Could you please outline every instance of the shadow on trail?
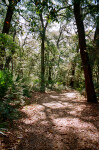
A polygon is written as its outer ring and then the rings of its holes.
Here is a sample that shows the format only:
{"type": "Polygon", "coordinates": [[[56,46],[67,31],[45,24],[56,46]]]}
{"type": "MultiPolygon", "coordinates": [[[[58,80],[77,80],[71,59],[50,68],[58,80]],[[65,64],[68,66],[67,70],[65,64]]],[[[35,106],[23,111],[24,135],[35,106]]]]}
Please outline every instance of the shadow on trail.
{"type": "Polygon", "coordinates": [[[55,113],[60,117],[69,116],[70,118],[74,118],[76,117],[85,122],[89,122],[93,124],[98,130],[99,128],[99,102],[98,104],[88,103],[87,102],[84,97],[82,100],[81,97],[77,96],[78,92],[73,91],[75,92],[67,91],[69,92],[57,93],[55,92],[47,94],[48,93],[42,94],[39,96],[38,95],[36,100],[35,97],[35,95],[33,100],[35,99],[38,105],[39,104],[43,106],[47,106],[50,110],[52,114],[56,114],[55,113]]]}
{"type": "MultiPolygon", "coordinates": [[[[59,150],[57,149],[61,150],[65,150],[70,149],[72,150],[77,148],[77,140],[78,138],[76,134],[72,129],[68,128],[68,132],[67,130],[66,133],[60,133],[57,129],[56,131],[52,125],[52,128],[49,124],[49,126],[40,125],[40,130],[39,132],[38,125],[41,122],[37,122],[37,124],[33,125],[28,125],[29,129],[34,128],[34,131],[27,132],[27,133],[22,139],[16,149],[19,150],[23,150],[21,149],[28,150],[56,150],[54,149],[59,150]],[[72,135],[72,138],[69,136],[72,135]]],[[[26,127],[27,129],[27,124],[26,127]]]]}
{"type": "Polygon", "coordinates": [[[99,126],[99,104],[88,104],[85,99],[80,97],[78,93],[74,91],[69,93],[69,91],[67,92],[57,93],[55,92],[42,94],[38,93],[35,93],[30,101],[30,105],[24,106],[22,110],[21,111],[26,114],[27,118],[19,120],[18,126],[18,130],[14,131],[14,134],[18,133],[17,134],[17,140],[18,142],[14,145],[16,145],[15,150],[95,150],[93,149],[98,150],[99,148],[99,130],[98,132],[99,126]]]}
{"type": "MultiPolygon", "coordinates": [[[[23,150],[21,149],[28,150],[73,150],[77,148],[78,143],[77,138],[78,140],[78,135],[75,133],[73,129],[68,127],[69,128],[65,129],[65,133],[64,131],[61,131],[61,128],[59,129],[56,128],[52,121],[48,116],[46,120],[44,120],[42,119],[33,124],[23,124],[24,128],[29,130],[25,133],[24,132],[24,137],[21,139],[19,144],[16,149],[17,150],[23,150]],[[70,136],[71,135],[73,136],[70,136]]],[[[46,113],[46,110],[45,111],[46,113]]]]}

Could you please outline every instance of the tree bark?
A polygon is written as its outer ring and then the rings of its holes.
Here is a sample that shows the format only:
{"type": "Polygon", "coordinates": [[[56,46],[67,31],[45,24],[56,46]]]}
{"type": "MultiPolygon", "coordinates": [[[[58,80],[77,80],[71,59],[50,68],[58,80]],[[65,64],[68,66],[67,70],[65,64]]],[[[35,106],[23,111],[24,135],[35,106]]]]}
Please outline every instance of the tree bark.
{"type": "Polygon", "coordinates": [[[48,24],[48,20],[45,24],[45,25],[44,27],[44,22],[43,17],[41,12],[40,17],[40,19],[42,27],[42,30],[40,31],[41,43],[41,86],[40,91],[44,93],[45,91],[45,53],[44,55],[45,49],[45,39],[46,29],[48,24]]]}
{"type": "Polygon", "coordinates": [[[45,32],[43,36],[42,34],[41,45],[41,87],[40,91],[43,92],[45,92],[45,79],[44,75],[45,73],[45,69],[44,58],[44,54],[45,46],[44,48],[45,36],[45,32]]]}
{"type": "Polygon", "coordinates": [[[15,8],[11,5],[13,4],[9,4],[6,15],[6,18],[5,19],[3,28],[2,33],[4,33],[8,34],[9,33],[10,25],[13,13],[14,9],[15,8]]]}
{"type": "Polygon", "coordinates": [[[52,66],[49,66],[49,71],[48,78],[49,84],[52,80],[51,74],[52,66]]]}
{"type": "Polygon", "coordinates": [[[72,66],[71,71],[72,69],[71,74],[72,76],[70,81],[70,85],[73,89],[74,87],[74,81],[75,69],[75,64],[72,64],[72,66]]]}
{"type": "Polygon", "coordinates": [[[85,31],[84,26],[83,19],[82,15],[80,11],[81,9],[80,5],[80,1],[74,0],[74,13],[77,27],[78,31],[79,42],[80,52],[81,57],[84,71],[85,80],[85,84],[87,97],[87,101],[90,102],[96,103],[97,101],[96,94],[94,88],[92,77],[92,74],[90,65],[89,61],[88,54],[86,51],[86,44],[85,35],[85,31]]]}
{"type": "Polygon", "coordinates": [[[5,19],[3,28],[2,33],[4,33],[8,34],[9,33],[10,25],[12,18],[13,13],[15,9],[15,5],[16,6],[19,1],[20,3],[20,0],[9,0],[9,5],[7,10],[6,17],[5,19]]]}
{"type": "MultiPolygon", "coordinates": [[[[9,5],[7,11],[6,16],[3,27],[2,33],[4,34],[4,33],[8,34],[10,29],[10,26],[12,18],[13,13],[15,9],[15,5],[16,6],[19,1],[20,3],[20,0],[13,0],[15,1],[9,0],[9,5]]],[[[5,49],[3,45],[1,49],[2,53],[1,51],[1,57],[0,55],[1,59],[1,61],[3,57],[4,60],[5,53],[5,49]]],[[[0,69],[2,70],[4,66],[3,65],[2,61],[0,63],[0,69]]],[[[7,64],[7,66],[8,66],[8,65],[7,64]]]]}

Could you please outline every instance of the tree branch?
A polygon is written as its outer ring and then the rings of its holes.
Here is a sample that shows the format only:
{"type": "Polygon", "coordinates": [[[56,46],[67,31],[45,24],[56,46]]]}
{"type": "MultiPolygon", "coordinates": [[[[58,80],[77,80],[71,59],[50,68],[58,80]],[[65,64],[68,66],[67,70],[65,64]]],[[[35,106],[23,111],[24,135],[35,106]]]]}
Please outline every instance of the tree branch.
{"type": "Polygon", "coordinates": [[[24,20],[28,22],[32,22],[28,20],[24,17],[24,16],[20,14],[20,11],[19,14],[22,18],[23,17],[24,20]]]}
{"type": "Polygon", "coordinates": [[[74,5],[70,5],[68,6],[59,8],[56,12],[59,12],[61,10],[72,7],[74,5]]]}
{"type": "Polygon", "coordinates": [[[44,28],[44,24],[42,14],[41,12],[39,16],[40,16],[41,23],[43,28],[44,28]]]}

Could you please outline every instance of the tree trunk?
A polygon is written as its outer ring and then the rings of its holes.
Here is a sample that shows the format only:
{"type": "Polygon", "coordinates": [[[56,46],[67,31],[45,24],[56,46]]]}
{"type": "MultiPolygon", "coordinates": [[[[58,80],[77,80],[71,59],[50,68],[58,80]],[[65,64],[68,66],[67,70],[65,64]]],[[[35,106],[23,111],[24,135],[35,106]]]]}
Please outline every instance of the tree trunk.
{"type": "Polygon", "coordinates": [[[96,77],[97,85],[99,85],[99,61],[97,55],[98,57],[99,49],[99,16],[97,16],[97,22],[96,29],[94,37],[94,41],[95,51],[96,58],[95,56],[96,59],[95,59],[97,62],[98,63],[94,65],[97,65],[96,77]]]}
{"type": "Polygon", "coordinates": [[[4,33],[8,34],[9,33],[10,25],[12,18],[13,13],[15,9],[15,5],[16,6],[19,1],[20,3],[20,0],[9,0],[9,5],[7,10],[6,17],[5,19],[3,28],[2,33],[4,33]]]}
{"type": "Polygon", "coordinates": [[[14,9],[14,6],[11,4],[9,4],[6,15],[6,18],[5,19],[3,28],[2,33],[4,33],[8,34],[9,33],[10,25],[13,13],[14,9]]]}
{"type": "Polygon", "coordinates": [[[72,77],[71,76],[70,85],[73,89],[74,87],[74,81],[75,69],[75,64],[72,64],[72,69],[71,73],[72,77]]]}
{"type": "Polygon", "coordinates": [[[52,66],[49,66],[49,71],[48,78],[49,84],[52,80],[51,75],[52,66]]]}
{"type": "Polygon", "coordinates": [[[10,56],[9,55],[6,59],[6,62],[4,68],[8,68],[9,70],[9,64],[11,61],[12,57],[10,56]]]}
{"type": "Polygon", "coordinates": [[[48,20],[45,24],[45,25],[44,27],[44,22],[43,17],[41,12],[40,17],[40,19],[42,27],[42,29],[40,33],[41,39],[41,87],[40,91],[43,92],[45,92],[45,62],[44,64],[45,58],[45,53],[44,55],[45,48],[45,44],[44,46],[45,42],[45,38],[46,30],[48,24],[48,20]]]}
{"type": "MultiPolygon", "coordinates": [[[[13,13],[15,9],[15,5],[16,6],[19,1],[20,3],[20,0],[13,0],[15,1],[9,0],[9,5],[7,11],[6,16],[3,27],[2,33],[4,34],[4,33],[8,34],[10,29],[10,25],[12,18],[13,13]]],[[[1,60],[4,59],[5,53],[5,48],[3,45],[1,49],[2,52],[0,57],[2,58],[0,58],[1,60]],[[2,54],[3,54],[3,55],[2,56],[2,54]]],[[[3,65],[2,60],[0,63],[0,69],[2,70],[4,68],[3,65]]],[[[7,61],[8,61],[8,60],[7,59],[7,61]]],[[[8,65],[7,64],[7,66],[8,66],[8,65]]]]}
{"type": "Polygon", "coordinates": [[[96,52],[98,55],[99,47],[99,15],[97,18],[97,22],[96,29],[94,37],[95,47],[96,52]]]}
{"type": "Polygon", "coordinates": [[[12,67],[12,76],[13,74],[14,66],[13,61],[13,57],[11,61],[12,67]]]}
{"type": "Polygon", "coordinates": [[[85,35],[85,31],[83,22],[83,18],[80,11],[81,10],[80,5],[80,1],[74,0],[74,13],[77,26],[78,31],[79,43],[81,57],[84,71],[85,80],[85,84],[87,96],[87,101],[90,102],[96,103],[97,101],[96,94],[94,88],[93,82],[92,79],[92,74],[90,65],[89,61],[88,54],[86,51],[86,44],[85,35]]]}
{"type": "MultiPolygon", "coordinates": [[[[11,4],[9,4],[7,11],[6,16],[3,27],[2,33],[4,34],[4,33],[8,34],[9,32],[11,19],[12,19],[13,12],[14,10],[11,4]]],[[[1,56],[0,61],[1,59],[0,65],[0,69],[1,71],[4,67],[3,63],[5,55],[6,55],[4,44],[3,45],[1,49],[1,54],[0,58],[1,56]]]]}
{"type": "Polygon", "coordinates": [[[45,92],[45,80],[44,73],[45,75],[45,70],[44,57],[44,52],[45,46],[44,48],[45,36],[45,32],[43,36],[42,35],[41,44],[41,87],[40,91],[43,92],[45,92]]]}

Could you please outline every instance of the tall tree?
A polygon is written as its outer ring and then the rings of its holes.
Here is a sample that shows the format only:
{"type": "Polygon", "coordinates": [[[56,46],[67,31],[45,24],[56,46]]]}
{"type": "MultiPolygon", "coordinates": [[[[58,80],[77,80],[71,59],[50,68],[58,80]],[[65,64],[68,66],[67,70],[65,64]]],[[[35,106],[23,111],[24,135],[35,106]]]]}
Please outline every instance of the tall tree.
{"type": "Polygon", "coordinates": [[[39,34],[39,35],[41,42],[41,92],[45,92],[45,47],[46,31],[47,27],[50,21],[55,20],[55,13],[56,11],[54,7],[56,7],[53,4],[53,2],[49,0],[43,1],[45,0],[41,1],[43,0],[34,0],[27,3],[27,12],[29,9],[30,14],[29,14],[31,22],[31,31],[34,32],[38,32],[39,34]]]}
{"type": "Polygon", "coordinates": [[[87,51],[86,50],[86,45],[85,32],[83,20],[83,17],[81,13],[81,1],[75,0],[74,1],[74,13],[77,27],[78,31],[79,42],[80,52],[83,66],[85,79],[85,84],[87,96],[87,101],[90,102],[96,103],[97,101],[96,95],[95,92],[92,78],[92,74],[89,60],[87,51]]]}
{"type": "Polygon", "coordinates": [[[48,24],[48,20],[45,25],[44,27],[44,21],[42,16],[42,12],[40,15],[40,19],[42,26],[42,30],[40,35],[41,39],[41,92],[45,92],[45,80],[44,76],[45,72],[45,66],[44,62],[45,58],[44,59],[45,55],[44,53],[45,51],[45,37],[46,29],[48,24]]]}
{"type": "MultiPolygon", "coordinates": [[[[5,18],[3,27],[2,31],[3,35],[4,33],[9,34],[10,26],[12,18],[15,8],[15,6],[16,6],[19,1],[20,3],[20,0],[9,0],[9,4],[7,9],[6,16],[5,18]]],[[[1,54],[0,58],[1,56],[0,61],[1,61],[0,64],[0,69],[1,69],[5,68],[3,67],[2,58],[4,58],[5,54],[5,49],[4,44],[1,48],[1,54]]],[[[9,62],[11,59],[10,57],[9,62]]],[[[5,0],[4,1],[5,3],[5,0]]]]}

